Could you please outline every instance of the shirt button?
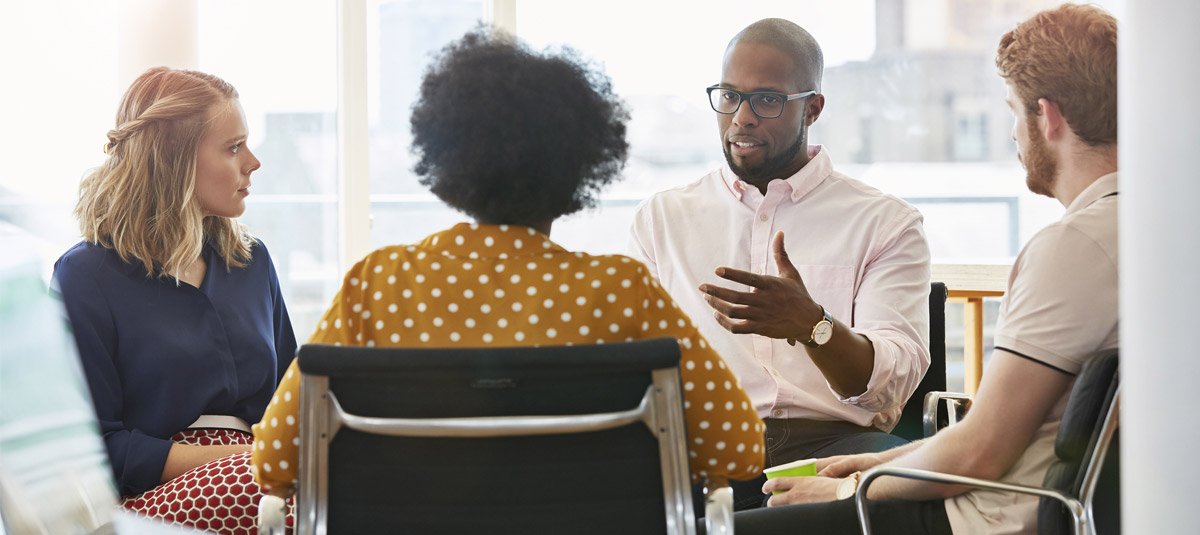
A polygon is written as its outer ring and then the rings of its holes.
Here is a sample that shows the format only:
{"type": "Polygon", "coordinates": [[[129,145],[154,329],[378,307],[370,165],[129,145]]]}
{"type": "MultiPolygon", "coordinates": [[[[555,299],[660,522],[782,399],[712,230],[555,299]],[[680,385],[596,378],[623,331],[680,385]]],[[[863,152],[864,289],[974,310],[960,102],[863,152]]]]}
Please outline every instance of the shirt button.
{"type": "Polygon", "coordinates": [[[769,218],[769,215],[765,213],[764,213],[760,215],[760,221],[766,222],[769,218]]]}
{"type": "Polygon", "coordinates": [[[772,412],[772,416],[778,418],[782,418],[784,415],[784,411],[777,409],[773,411],[772,412]]]}

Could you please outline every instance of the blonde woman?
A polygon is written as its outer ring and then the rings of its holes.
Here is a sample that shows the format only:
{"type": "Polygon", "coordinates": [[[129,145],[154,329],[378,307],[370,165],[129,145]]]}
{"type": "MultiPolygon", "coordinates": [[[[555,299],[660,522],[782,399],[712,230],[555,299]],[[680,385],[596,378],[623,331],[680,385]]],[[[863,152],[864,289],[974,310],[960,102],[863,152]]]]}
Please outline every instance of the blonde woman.
{"type": "Polygon", "coordinates": [[[226,533],[251,533],[259,494],[249,471],[250,425],[259,420],[297,347],[274,268],[265,246],[233,219],[243,214],[253,172],[261,165],[246,145],[247,127],[235,88],[212,74],[155,67],[139,76],[124,95],[105,148],[106,162],[82,181],[76,213],[84,240],[66,252],[56,263],[54,277],[71,321],[119,489],[127,509],[163,520],[226,533]]]}

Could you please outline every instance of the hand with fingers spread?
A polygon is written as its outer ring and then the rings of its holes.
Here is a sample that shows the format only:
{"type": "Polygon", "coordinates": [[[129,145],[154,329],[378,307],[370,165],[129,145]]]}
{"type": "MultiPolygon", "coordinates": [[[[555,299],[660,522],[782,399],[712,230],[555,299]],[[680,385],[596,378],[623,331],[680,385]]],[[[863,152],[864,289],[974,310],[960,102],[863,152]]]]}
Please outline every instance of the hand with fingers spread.
{"type": "Polygon", "coordinates": [[[791,343],[800,340],[808,340],[815,324],[822,319],[822,307],[812,299],[799,273],[789,258],[784,246],[784,236],[782,231],[775,234],[772,245],[773,256],[778,267],[780,276],[757,274],[727,267],[716,268],[716,274],[721,278],[751,287],[750,291],[745,292],[703,283],[698,289],[705,294],[705,300],[715,311],[716,321],[726,329],[735,334],[751,333],[778,339],[786,339],[791,343]]]}
{"type": "Polygon", "coordinates": [[[760,274],[724,267],[716,268],[716,274],[724,279],[749,286],[750,291],[740,291],[703,283],[700,288],[720,325],[734,334],[750,333],[778,339],[786,339],[791,344],[800,341],[807,346],[806,352],[836,392],[847,397],[861,394],[866,390],[874,365],[874,347],[865,336],[851,331],[843,324],[831,318],[810,295],[797,269],[789,258],[784,246],[784,234],[780,230],[773,239],[772,251],[780,276],[760,274]]]}

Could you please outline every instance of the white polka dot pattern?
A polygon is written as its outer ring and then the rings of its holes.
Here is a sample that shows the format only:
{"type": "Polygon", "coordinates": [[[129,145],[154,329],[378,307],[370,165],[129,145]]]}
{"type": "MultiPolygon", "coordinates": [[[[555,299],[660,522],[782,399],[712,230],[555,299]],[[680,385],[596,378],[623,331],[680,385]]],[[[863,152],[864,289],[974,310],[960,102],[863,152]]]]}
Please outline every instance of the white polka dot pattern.
{"type": "MultiPolygon", "coordinates": [[[[693,475],[738,479],[754,478],[762,471],[762,424],[730,371],[642,264],[621,256],[597,256],[569,252],[530,228],[512,233],[495,226],[461,224],[430,237],[417,246],[382,248],[370,254],[347,272],[346,281],[310,342],[351,345],[454,347],[597,344],[612,341],[668,337],[679,340],[688,434],[704,441],[689,448],[693,475]],[[755,449],[716,448],[717,443],[755,445],[755,449]],[[367,312],[374,321],[362,321],[367,312]]],[[[292,485],[296,477],[296,426],[281,423],[298,412],[297,395],[285,400],[278,393],[268,407],[264,422],[277,417],[281,425],[255,425],[256,439],[267,446],[253,449],[260,480],[274,487],[292,485]]],[[[298,392],[299,376],[293,363],[278,392],[298,392]]]]}

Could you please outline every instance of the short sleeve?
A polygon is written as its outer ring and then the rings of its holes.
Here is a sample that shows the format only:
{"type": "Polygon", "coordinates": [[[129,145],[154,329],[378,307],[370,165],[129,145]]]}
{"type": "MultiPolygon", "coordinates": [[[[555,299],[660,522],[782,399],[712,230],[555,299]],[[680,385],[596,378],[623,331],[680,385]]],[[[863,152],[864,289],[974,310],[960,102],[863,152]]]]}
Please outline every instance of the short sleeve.
{"type": "Polygon", "coordinates": [[[1015,263],[996,327],[995,346],[1072,374],[1078,373],[1086,356],[1102,348],[1097,345],[1109,339],[1118,327],[1117,292],[1097,290],[1115,288],[1118,284],[1117,262],[1092,238],[1070,225],[1056,224],[1043,230],[1030,241],[1015,263]]]}

